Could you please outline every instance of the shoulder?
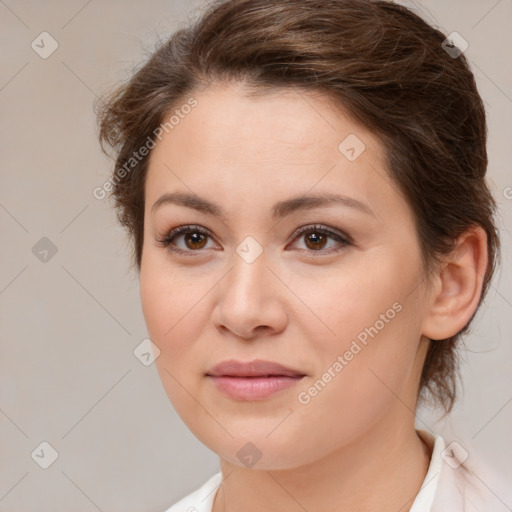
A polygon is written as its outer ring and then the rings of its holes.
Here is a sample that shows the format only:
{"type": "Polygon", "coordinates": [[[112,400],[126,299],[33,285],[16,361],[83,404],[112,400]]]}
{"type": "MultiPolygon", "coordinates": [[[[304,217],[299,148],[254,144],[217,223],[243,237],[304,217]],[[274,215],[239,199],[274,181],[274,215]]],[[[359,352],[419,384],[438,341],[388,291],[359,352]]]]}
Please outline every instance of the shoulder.
{"type": "Polygon", "coordinates": [[[444,512],[448,510],[455,512],[480,512],[486,510],[496,512],[509,511],[506,501],[500,495],[498,480],[498,475],[494,474],[479,461],[474,454],[469,454],[458,442],[451,442],[442,450],[442,461],[436,493],[432,505],[431,512],[444,512]]]}
{"type": "Polygon", "coordinates": [[[216,492],[222,481],[222,473],[218,472],[197,489],[183,498],[163,512],[211,512],[216,492]]]}

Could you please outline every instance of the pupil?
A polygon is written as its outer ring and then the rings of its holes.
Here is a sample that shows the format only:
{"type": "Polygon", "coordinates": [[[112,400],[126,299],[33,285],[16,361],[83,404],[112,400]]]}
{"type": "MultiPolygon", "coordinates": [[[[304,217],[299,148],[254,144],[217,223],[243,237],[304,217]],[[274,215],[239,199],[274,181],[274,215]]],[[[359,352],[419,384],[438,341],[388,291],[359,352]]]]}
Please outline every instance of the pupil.
{"type": "Polygon", "coordinates": [[[193,233],[188,235],[188,240],[192,242],[190,243],[195,246],[198,244],[202,247],[201,242],[204,242],[205,235],[198,233],[193,233]]]}
{"type": "Polygon", "coordinates": [[[325,236],[321,234],[319,235],[315,233],[311,233],[307,238],[308,242],[312,242],[314,248],[323,247],[325,244],[325,236]]]}

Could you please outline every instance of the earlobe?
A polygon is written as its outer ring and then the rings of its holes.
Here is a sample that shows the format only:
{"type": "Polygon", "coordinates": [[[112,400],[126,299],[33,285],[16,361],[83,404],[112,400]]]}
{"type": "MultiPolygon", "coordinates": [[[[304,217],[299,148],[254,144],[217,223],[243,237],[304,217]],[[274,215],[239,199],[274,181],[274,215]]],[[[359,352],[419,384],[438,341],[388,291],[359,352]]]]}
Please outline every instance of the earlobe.
{"type": "Polygon", "coordinates": [[[439,340],[448,338],[456,334],[465,327],[472,317],[478,305],[482,290],[483,280],[488,265],[487,235],[484,229],[479,226],[472,226],[460,236],[454,249],[446,258],[435,276],[436,282],[431,295],[427,313],[425,317],[422,334],[433,340],[439,340]]]}

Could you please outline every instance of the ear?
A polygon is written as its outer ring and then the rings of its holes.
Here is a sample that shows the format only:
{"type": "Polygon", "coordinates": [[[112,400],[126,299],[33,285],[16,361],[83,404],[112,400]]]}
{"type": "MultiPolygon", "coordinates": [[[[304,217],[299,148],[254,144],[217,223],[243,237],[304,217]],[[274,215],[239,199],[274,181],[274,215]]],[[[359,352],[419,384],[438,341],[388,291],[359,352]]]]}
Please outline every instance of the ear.
{"type": "Polygon", "coordinates": [[[487,235],[484,229],[479,226],[472,226],[459,237],[455,248],[443,261],[433,278],[433,284],[427,311],[424,319],[422,335],[434,340],[441,340],[455,335],[466,326],[477,308],[482,291],[483,279],[488,265],[487,235]]]}

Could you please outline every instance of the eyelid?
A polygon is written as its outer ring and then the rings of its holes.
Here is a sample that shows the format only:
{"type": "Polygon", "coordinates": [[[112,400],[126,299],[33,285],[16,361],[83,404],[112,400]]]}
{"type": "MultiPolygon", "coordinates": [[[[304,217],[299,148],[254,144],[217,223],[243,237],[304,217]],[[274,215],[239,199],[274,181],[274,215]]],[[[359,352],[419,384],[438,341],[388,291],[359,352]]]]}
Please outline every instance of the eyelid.
{"type": "MultiPolygon", "coordinates": [[[[158,245],[176,253],[200,255],[199,254],[205,250],[184,250],[177,247],[171,247],[173,239],[191,232],[199,233],[208,237],[218,244],[218,242],[209,229],[203,227],[199,225],[192,224],[178,225],[162,235],[158,237],[156,241],[158,245]]],[[[296,229],[290,237],[292,243],[304,233],[312,231],[316,231],[329,237],[342,244],[342,248],[346,246],[354,244],[350,236],[339,230],[320,224],[307,224],[296,229]]],[[[301,252],[305,252],[313,254],[324,255],[330,254],[334,252],[338,252],[341,248],[331,249],[325,250],[312,250],[302,249],[301,252]]]]}
{"type": "Polygon", "coordinates": [[[347,244],[353,244],[353,241],[349,235],[339,230],[320,224],[317,223],[313,224],[308,224],[301,227],[297,228],[291,236],[292,241],[304,233],[309,231],[313,231],[317,230],[329,236],[333,237],[337,237],[341,240],[347,244]]]}
{"type": "Polygon", "coordinates": [[[173,238],[184,235],[190,232],[196,232],[204,235],[210,238],[217,243],[218,243],[216,239],[210,231],[210,230],[199,225],[191,224],[186,224],[177,226],[166,232],[162,235],[157,237],[156,241],[158,245],[174,252],[191,254],[189,253],[196,253],[198,254],[203,251],[183,250],[176,247],[171,248],[173,238]]]}

